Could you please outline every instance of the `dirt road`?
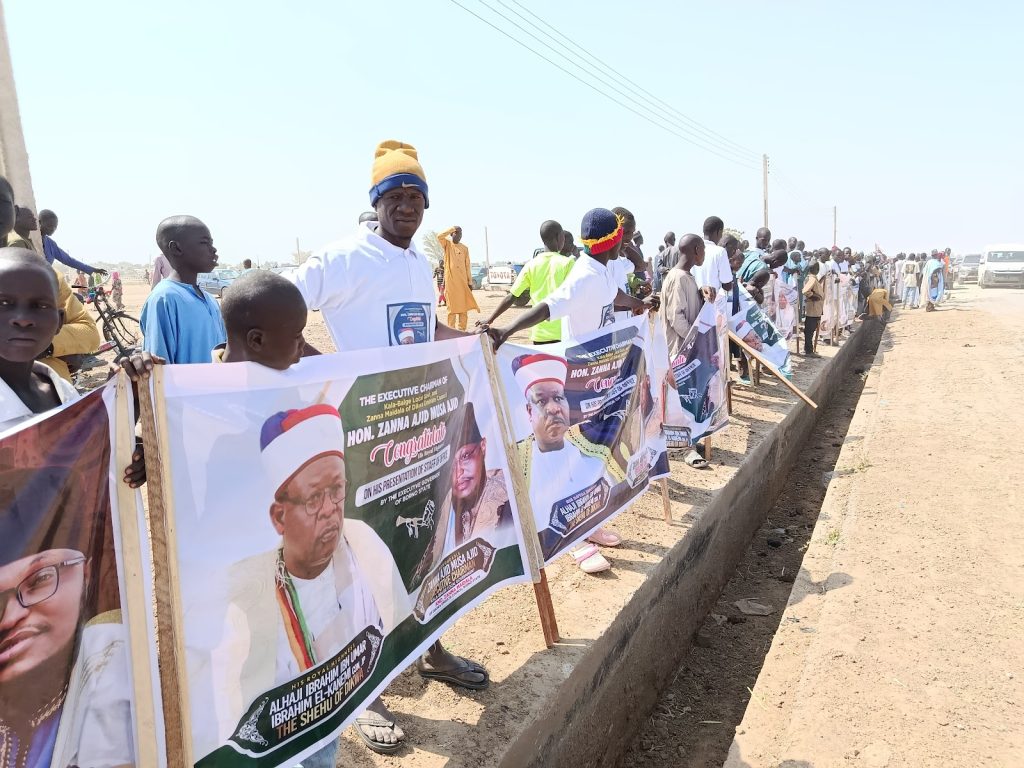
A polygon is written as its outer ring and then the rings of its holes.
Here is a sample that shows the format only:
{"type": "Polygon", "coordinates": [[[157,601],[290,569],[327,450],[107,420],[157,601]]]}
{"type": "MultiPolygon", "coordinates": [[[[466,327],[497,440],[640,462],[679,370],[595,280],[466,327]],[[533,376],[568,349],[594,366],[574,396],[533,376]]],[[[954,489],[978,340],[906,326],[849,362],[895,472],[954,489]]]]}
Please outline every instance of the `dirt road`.
{"type": "Polygon", "coordinates": [[[1024,319],[1024,292],[957,290],[954,301],[936,313],[908,312],[898,314],[882,344],[881,363],[873,368],[847,436],[803,566],[726,764],[730,768],[866,766],[1020,766],[1024,760],[1024,540],[1020,527],[1024,479],[1016,446],[1024,425],[1021,407],[1024,382],[1024,348],[1014,330],[1024,319]]]}

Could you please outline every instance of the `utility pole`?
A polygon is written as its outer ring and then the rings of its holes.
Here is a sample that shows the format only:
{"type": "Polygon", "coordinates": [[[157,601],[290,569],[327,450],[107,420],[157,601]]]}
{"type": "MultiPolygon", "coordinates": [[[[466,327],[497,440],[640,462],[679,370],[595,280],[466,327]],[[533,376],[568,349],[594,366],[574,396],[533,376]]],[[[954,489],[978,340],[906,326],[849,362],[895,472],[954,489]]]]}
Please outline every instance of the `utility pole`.
{"type": "Polygon", "coordinates": [[[768,184],[769,162],[767,154],[763,154],[763,226],[767,228],[768,226],[768,184]]]}
{"type": "Polygon", "coordinates": [[[833,205],[833,246],[835,247],[837,244],[837,207],[833,205]]]}
{"type": "Polygon", "coordinates": [[[489,247],[488,230],[485,225],[485,259],[486,265],[488,269],[490,268],[489,251],[489,247]]]}

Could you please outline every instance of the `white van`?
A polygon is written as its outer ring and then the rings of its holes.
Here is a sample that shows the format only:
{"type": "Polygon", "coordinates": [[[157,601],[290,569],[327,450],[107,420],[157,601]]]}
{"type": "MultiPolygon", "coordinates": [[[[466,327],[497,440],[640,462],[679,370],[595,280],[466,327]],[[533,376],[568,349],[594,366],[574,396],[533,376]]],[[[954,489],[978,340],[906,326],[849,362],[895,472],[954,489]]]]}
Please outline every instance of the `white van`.
{"type": "Polygon", "coordinates": [[[978,283],[981,288],[987,288],[997,286],[1008,286],[1024,288],[1024,244],[999,244],[987,246],[982,253],[978,274],[978,283]]]}

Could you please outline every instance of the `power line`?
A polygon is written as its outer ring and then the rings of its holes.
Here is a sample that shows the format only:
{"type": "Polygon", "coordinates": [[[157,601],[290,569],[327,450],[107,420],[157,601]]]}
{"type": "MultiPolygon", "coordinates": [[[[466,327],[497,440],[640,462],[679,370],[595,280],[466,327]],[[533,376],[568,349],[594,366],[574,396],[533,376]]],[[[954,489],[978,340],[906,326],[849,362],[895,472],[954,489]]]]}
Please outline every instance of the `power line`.
{"type": "MultiPolygon", "coordinates": [[[[673,121],[657,111],[638,105],[642,109],[652,113],[655,119],[685,133],[694,140],[689,143],[712,152],[723,152],[733,155],[740,155],[736,151],[724,146],[719,146],[682,125],[673,121]]],[[[604,75],[578,63],[560,50],[562,42],[555,39],[559,46],[551,51],[585,74],[608,86],[627,99],[633,99],[633,94],[625,91],[616,83],[607,79],[604,75]]],[[[483,0],[477,0],[487,9],[515,27],[543,46],[550,46],[546,42],[483,0]]],[[[740,156],[735,159],[747,162],[747,158],[740,156]]],[[[533,25],[539,31],[551,38],[546,32],[533,25]]]]}
{"type": "MultiPolygon", "coordinates": [[[[562,65],[534,49],[513,35],[477,13],[463,5],[457,0],[449,0],[455,5],[484,23],[501,34],[602,96],[644,120],[681,139],[692,145],[711,153],[723,159],[750,170],[756,170],[755,165],[735,159],[716,150],[698,143],[688,136],[654,119],[623,102],[562,66],[562,65]]],[[[490,9],[507,20],[509,19],[485,4],[490,9]]]]}
{"type": "MultiPolygon", "coordinates": [[[[669,103],[661,99],[594,55],[585,47],[570,38],[517,0],[510,0],[517,6],[521,8],[559,36],[558,38],[548,35],[560,45],[563,40],[570,43],[585,56],[595,62],[601,67],[624,83],[632,87],[648,97],[647,101],[669,110],[701,132],[733,146],[738,150],[750,156],[751,160],[759,160],[761,154],[736,142],[693,119],[681,112],[669,103]]],[[[504,6],[508,7],[504,0],[496,0],[504,6]]],[[[521,14],[516,13],[522,18],[521,14]]]]}

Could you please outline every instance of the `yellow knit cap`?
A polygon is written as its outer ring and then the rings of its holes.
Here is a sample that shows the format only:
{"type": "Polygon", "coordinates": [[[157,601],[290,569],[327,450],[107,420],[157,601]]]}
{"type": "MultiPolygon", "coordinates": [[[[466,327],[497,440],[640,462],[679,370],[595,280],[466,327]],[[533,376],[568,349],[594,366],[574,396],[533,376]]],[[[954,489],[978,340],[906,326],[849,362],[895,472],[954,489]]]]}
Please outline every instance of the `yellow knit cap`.
{"type": "Polygon", "coordinates": [[[402,187],[416,187],[422,192],[426,201],[425,207],[429,207],[427,182],[415,147],[395,140],[387,140],[380,143],[376,149],[371,176],[370,203],[375,205],[380,196],[391,189],[402,187]]]}

